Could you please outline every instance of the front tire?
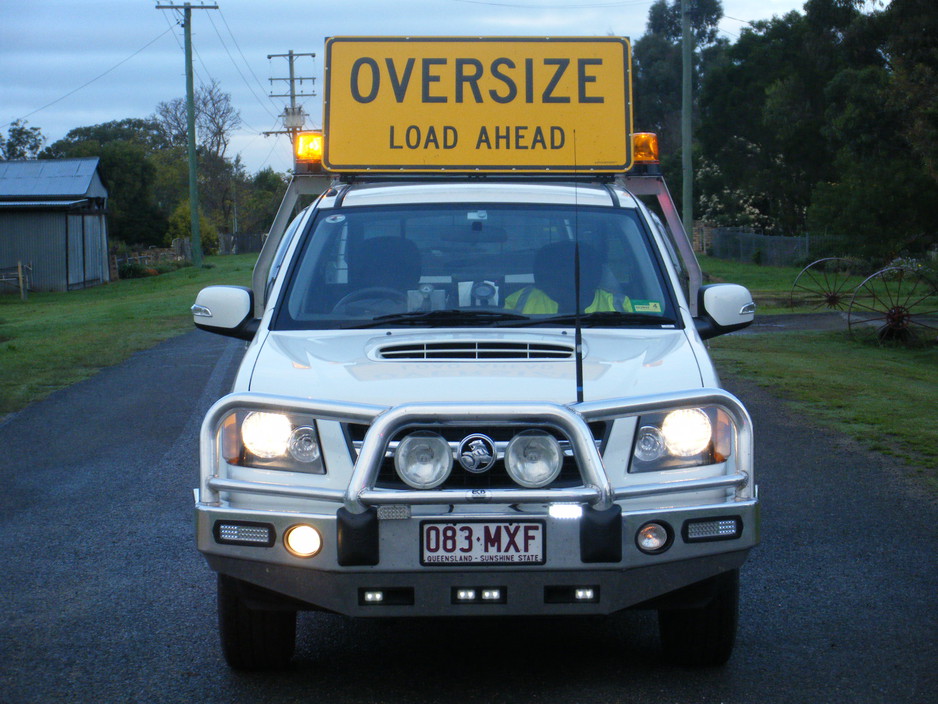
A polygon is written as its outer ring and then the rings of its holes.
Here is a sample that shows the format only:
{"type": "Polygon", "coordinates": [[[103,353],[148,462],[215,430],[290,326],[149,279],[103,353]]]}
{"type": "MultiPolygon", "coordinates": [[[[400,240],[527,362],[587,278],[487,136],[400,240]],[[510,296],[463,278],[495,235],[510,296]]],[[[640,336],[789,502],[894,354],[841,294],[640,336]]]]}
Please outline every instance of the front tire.
{"type": "Polygon", "coordinates": [[[706,604],[689,608],[665,609],[658,610],[659,630],[665,658],[675,664],[685,666],[711,667],[725,664],[731,655],[734,646],[738,621],[739,569],[735,569],[711,578],[707,586],[713,595],[706,604]]]}
{"type": "Polygon", "coordinates": [[[290,661],[295,650],[296,611],[284,610],[266,610],[251,608],[243,596],[243,582],[232,577],[218,574],[218,619],[220,639],[224,656],[229,666],[235,669],[252,670],[277,669],[285,667],[290,661]]]}

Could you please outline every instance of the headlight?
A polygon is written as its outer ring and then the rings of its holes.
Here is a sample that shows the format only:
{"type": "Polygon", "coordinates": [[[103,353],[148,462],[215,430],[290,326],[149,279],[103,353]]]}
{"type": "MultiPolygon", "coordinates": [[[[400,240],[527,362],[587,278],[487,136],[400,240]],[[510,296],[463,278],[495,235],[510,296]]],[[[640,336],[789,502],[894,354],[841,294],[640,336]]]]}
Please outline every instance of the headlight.
{"type": "Polygon", "coordinates": [[[527,430],[515,436],[508,445],[505,452],[505,464],[507,472],[516,483],[527,488],[540,488],[548,485],[559,475],[562,465],[563,455],[558,441],[547,432],[538,430],[527,430]]]}
{"type": "Polygon", "coordinates": [[[695,408],[677,410],[670,413],[665,417],[661,427],[661,431],[666,447],[671,453],[680,457],[688,457],[702,453],[709,446],[712,436],[712,425],[708,416],[703,410],[695,408]]]}
{"type": "Polygon", "coordinates": [[[730,456],[735,434],[735,428],[727,413],[718,407],[683,409],[643,416],[639,420],[630,472],[644,472],[693,467],[724,462],[730,456]]]}
{"type": "Polygon", "coordinates": [[[237,411],[226,417],[222,425],[222,452],[225,460],[231,464],[259,468],[325,474],[318,435],[313,418],[300,414],[250,411],[237,411]]]}
{"type": "Polygon", "coordinates": [[[398,475],[406,484],[416,489],[431,489],[439,486],[449,477],[453,464],[453,453],[446,439],[432,431],[417,431],[407,436],[398,444],[394,456],[394,463],[398,475]]]}
{"type": "Polygon", "coordinates": [[[270,459],[284,455],[292,432],[292,426],[287,416],[278,413],[258,412],[252,412],[247,415],[242,424],[241,433],[243,442],[247,450],[259,458],[270,459]]]}

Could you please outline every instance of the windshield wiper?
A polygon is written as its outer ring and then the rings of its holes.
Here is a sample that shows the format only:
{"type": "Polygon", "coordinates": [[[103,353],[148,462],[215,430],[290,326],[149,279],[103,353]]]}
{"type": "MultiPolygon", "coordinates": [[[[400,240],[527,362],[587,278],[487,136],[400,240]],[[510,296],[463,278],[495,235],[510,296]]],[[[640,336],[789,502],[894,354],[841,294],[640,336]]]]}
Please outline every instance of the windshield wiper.
{"type": "MultiPolygon", "coordinates": [[[[615,326],[626,325],[673,325],[676,321],[671,318],[656,314],[610,311],[600,311],[602,312],[584,313],[579,315],[580,326],[587,327],[615,326]]],[[[563,314],[528,320],[528,321],[516,325],[533,326],[544,324],[576,324],[577,314],[563,314]]]]}
{"type": "Polygon", "coordinates": [[[411,326],[432,325],[465,326],[507,324],[523,321],[528,322],[530,316],[491,310],[476,310],[446,309],[448,310],[420,311],[382,315],[366,321],[355,321],[342,326],[345,329],[380,327],[387,325],[406,325],[411,326]]]}

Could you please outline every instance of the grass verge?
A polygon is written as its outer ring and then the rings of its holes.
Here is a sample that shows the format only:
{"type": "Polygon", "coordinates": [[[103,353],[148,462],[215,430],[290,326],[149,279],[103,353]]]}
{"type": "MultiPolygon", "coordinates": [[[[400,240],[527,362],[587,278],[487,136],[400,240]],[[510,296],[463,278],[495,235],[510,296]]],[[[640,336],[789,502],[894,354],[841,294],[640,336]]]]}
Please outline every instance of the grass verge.
{"type": "Polygon", "coordinates": [[[148,348],[165,339],[193,329],[189,309],[201,287],[214,284],[250,285],[256,254],[206,258],[207,266],[200,269],[189,267],[152,277],[117,281],[107,285],[63,293],[31,293],[26,303],[12,295],[0,296],[0,416],[15,411],[60,389],[90,376],[102,367],[119,363],[137,351],[148,348]]]}
{"type": "Polygon", "coordinates": [[[795,407],[824,425],[852,436],[871,449],[902,459],[934,489],[938,492],[938,425],[935,421],[938,390],[935,371],[938,367],[938,348],[912,348],[861,344],[850,339],[846,332],[772,333],[724,336],[711,341],[711,353],[718,366],[752,381],[791,401],[795,407]]]}
{"type": "Polygon", "coordinates": [[[705,283],[735,283],[748,287],[758,306],[758,312],[765,314],[772,313],[817,312],[807,308],[793,309],[789,306],[790,291],[795,280],[801,271],[802,267],[786,267],[760,266],[704,256],[698,256],[699,261],[705,276],[705,283]]]}

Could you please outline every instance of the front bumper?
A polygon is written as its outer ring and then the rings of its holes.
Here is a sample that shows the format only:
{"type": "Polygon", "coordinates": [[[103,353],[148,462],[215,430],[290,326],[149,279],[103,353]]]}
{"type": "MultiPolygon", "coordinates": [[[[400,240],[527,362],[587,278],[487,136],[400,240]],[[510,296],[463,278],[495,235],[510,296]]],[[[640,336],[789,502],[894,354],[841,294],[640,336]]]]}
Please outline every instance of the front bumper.
{"type": "Polygon", "coordinates": [[[385,616],[606,614],[637,605],[741,565],[759,538],[759,505],[752,479],[752,436],[748,414],[734,397],[716,389],[683,394],[565,406],[550,404],[420,404],[384,409],[245,394],[233,395],[219,401],[207,415],[202,432],[202,483],[195,496],[198,546],[213,569],[305,605],[353,616],[385,616]],[[550,422],[569,437],[583,478],[582,486],[564,489],[467,491],[400,491],[375,489],[374,483],[389,437],[415,419],[448,422],[502,423],[531,418],[550,422]],[[262,409],[290,407],[326,420],[363,423],[370,426],[345,490],[246,481],[218,475],[215,432],[220,421],[233,407],[262,409]],[[735,458],[720,475],[654,483],[633,477],[628,485],[612,486],[587,422],[614,419],[669,408],[717,403],[732,416],[737,428],[735,458]],[[421,563],[421,526],[424,521],[457,521],[541,522],[546,546],[542,565],[427,565],[421,563]],[[313,525],[324,539],[321,551],[309,559],[295,556],[284,547],[281,537],[295,524],[313,525]],[[656,554],[643,553],[636,544],[636,532],[650,520],[665,525],[671,537],[668,548],[656,554]],[[703,540],[688,534],[688,524],[719,519],[735,521],[737,531],[703,540]],[[259,526],[271,539],[252,544],[226,539],[219,526],[259,526]],[[289,500],[290,508],[249,508],[251,495],[289,500]],[[549,508],[559,503],[579,505],[582,515],[574,519],[555,516],[549,508]],[[484,591],[498,598],[465,600],[456,595],[484,591]]]}

